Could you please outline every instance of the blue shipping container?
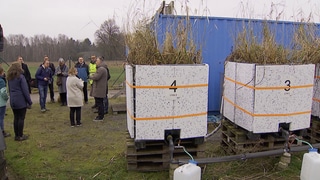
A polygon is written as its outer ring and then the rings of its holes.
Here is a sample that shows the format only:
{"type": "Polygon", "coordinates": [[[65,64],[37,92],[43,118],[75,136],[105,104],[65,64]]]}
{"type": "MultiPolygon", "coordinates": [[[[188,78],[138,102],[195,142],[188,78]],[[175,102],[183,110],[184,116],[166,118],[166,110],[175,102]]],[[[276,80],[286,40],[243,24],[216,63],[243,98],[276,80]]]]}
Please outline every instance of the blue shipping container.
{"type": "MultiPolygon", "coordinates": [[[[253,32],[258,40],[261,40],[263,27],[266,22],[270,30],[274,35],[277,43],[290,48],[295,30],[301,23],[284,21],[271,21],[251,19],[230,18],[210,17],[204,17],[194,16],[188,17],[184,16],[164,15],[160,15],[154,17],[152,25],[158,37],[159,44],[162,45],[165,39],[165,35],[167,31],[174,31],[178,23],[184,23],[188,22],[188,26],[190,26],[193,41],[195,42],[198,48],[202,50],[203,63],[209,64],[209,78],[208,111],[213,112],[219,112],[220,108],[223,89],[224,65],[224,61],[231,52],[238,33],[243,32],[244,28],[253,32]]],[[[319,30],[320,25],[316,24],[317,30],[319,30]]]]}

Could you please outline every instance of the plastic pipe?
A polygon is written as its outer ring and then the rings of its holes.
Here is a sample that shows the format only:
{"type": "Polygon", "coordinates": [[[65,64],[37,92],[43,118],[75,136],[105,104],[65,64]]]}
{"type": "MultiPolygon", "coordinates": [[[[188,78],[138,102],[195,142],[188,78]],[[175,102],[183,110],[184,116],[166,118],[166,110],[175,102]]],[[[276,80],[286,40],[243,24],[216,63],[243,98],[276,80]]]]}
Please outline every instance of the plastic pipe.
{"type": "Polygon", "coordinates": [[[173,158],[174,146],[173,139],[171,135],[169,135],[168,134],[167,139],[169,142],[169,147],[170,159],[172,162],[173,158]]]}
{"type": "Polygon", "coordinates": [[[210,133],[205,136],[206,140],[208,138],[218,131],[221,126],[222,122],[221,124],[221,120],[219,124],[211,133],[210,133]]]}
{"type": "MultiPolygon", "coordinates": [[[[265,151],[259,152],[251,153],[236,155],[219,157],[211,158],[204,158],[196,159],[194,160],[198,162],[198,164],[206,164],[222,162],[234,161],[239,160],[243,160],[255,158],[264,157],[268,156],[281,155],[285,152],[287,152],[283,149],[278,149],[276,150],[265,151]]],[[[307,146],[297,146],[295,147],[291,147],[290,152],[295,152],[306,151],[311,147],[307,146]]],[[[189,161],[189,159],[182,159],[180,160],[179,160],[175,163],[182,164],[187,164],[189,161]]],[[[315,148],[320,148],[320,143],[319,143],[311,145],[315,148]]]]}

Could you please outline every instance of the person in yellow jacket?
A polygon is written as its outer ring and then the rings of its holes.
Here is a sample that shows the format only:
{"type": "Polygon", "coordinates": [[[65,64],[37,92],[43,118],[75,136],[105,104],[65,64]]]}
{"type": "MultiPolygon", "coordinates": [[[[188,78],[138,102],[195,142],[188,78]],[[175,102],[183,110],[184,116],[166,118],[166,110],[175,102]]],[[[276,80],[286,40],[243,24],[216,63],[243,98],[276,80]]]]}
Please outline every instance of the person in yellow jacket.
{"type": "MultiPolygon", "coordinates": [[[[92,55],[94,56],[91,56],[91,60],[89,64],[89,76],[95,73],[96,71],[96,56],[92,55]]],[[[92,86],[93,80],[90,79],[89,82],[90,86],[91,84],[92,86]]]]}
{"type": "MultiPolygon", "coordinates": [[[[89,64],[89,76],[94,75],[92,74],[96,73],[97,69],[96,71],[96,56],[94,55],[92,56],[91,56],[90,60],[91,58],[91,60],[89,64]]],[[[92,88],[93,81],[92,79],[88,79],[89,84],[91,85],[91,90],[92,88]]],[[[97,107],[96,104],[96,102],[92,107],[92,108],[96,108],[97,107]]],[[[90,91],[90,96],[92,96],[92,91],[90,91]]]]}

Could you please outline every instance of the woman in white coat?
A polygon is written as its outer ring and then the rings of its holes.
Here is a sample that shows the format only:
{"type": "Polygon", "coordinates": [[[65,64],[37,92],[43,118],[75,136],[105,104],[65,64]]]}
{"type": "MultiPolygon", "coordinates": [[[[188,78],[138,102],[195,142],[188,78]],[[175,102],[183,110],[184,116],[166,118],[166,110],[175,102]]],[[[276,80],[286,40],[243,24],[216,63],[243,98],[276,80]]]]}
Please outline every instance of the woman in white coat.
{"type": "Polygon", "coordinates": [[[69,108],[70,106],[70,119],[71,127],[77,126],[81,126],[81,108],[83,105],[83,91],[82,93],[83,85],[83,81],[75,75],[78,73],[76,68],[73,67],[69,70],[68,74],[69,74],[66,81],[67,97],[67,104],[69,108]],[[74,116],[74,114],[76,114],[76,118],[74,116]],[[76,119],[76,125],[75,123],[75,119],[76,119]]]}

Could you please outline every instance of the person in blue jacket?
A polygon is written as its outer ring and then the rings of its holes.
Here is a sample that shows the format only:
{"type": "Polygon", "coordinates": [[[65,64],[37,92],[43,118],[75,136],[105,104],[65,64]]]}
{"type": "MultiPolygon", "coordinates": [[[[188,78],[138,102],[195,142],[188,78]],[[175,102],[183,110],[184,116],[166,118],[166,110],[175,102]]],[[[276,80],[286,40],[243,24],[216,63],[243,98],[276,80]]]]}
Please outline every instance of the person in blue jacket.
{"type": "Polygon", "coordinates": [[[78,73],[78,77],[83,80],[84,84],[83,88],[84,100],[87,105],[88,103],[88,96],[87,85],[89,73],[89,68],[88,66],[84,61],[83,57],[79,57],[78,60],[79,61],[75,64],[75,68],[77,68],[78,73]]]}
{"type": "Polygon", "coordinates": [[[53,75],[52,73],[53,73],[49,67],[49,60],[45,59],[42,65],[38,68],[36,72],[35,77],[36,78],[38,83],[39,99],[40,104],[41,112],[45,112],[49,109],[46,109],[46,103],[48,88],[48,84],[51,79],[53,75]]]}
{"type": "Polygon", "coordinates": [[[25,140],[29,137],[23,133],[24,126],[24,122],[26,114],[27,107],[31,107],[32,103],[30,96],[27,82],[23,74],[21,63],[15,62],[9,68],[7,72],[7,77],[9,90],[10,100],[10,105],[14,115],[14,126],[15,140],[17,141],[21,141],[25,140]]]}

